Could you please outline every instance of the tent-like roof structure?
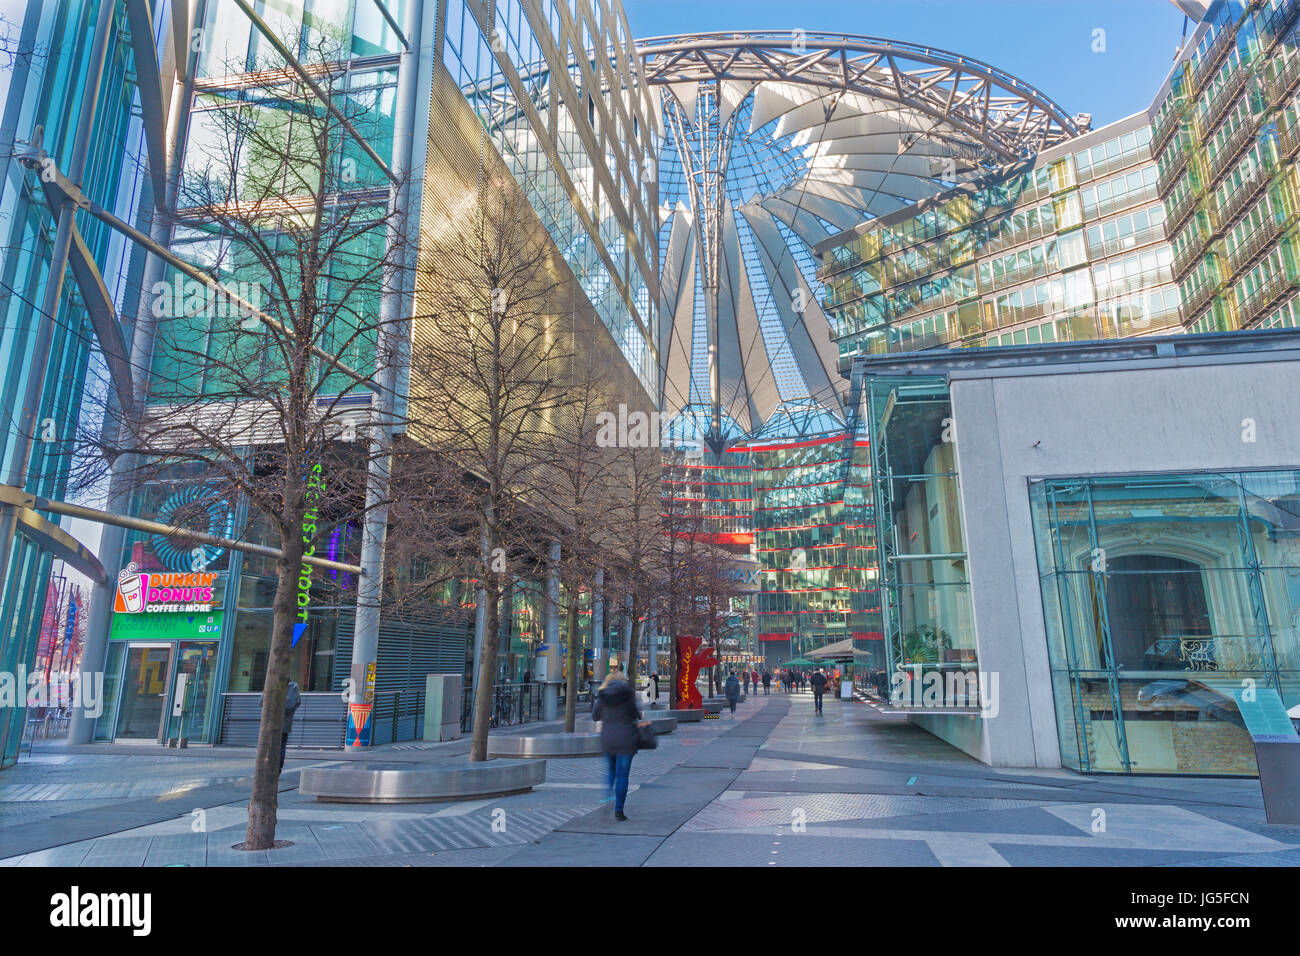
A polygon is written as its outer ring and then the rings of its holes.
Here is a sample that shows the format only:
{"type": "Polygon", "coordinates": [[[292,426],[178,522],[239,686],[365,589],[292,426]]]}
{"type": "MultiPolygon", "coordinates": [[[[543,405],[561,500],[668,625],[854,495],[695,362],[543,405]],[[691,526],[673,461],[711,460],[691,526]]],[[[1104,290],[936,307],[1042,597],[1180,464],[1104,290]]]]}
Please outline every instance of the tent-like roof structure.
{"type": "Polygon", "coordinates": [[[660,86],[664,136],[659,165],[661,278],[660,333],[661,391],[666,418],[683,413],[698,418],[713,448],[753,434],[786,402],[810,398],[839,416],[843,383],[810,247],[833,235],[1079,134],[1075,121],[1041,92],[991,65],[933,48],[863,36],[795,33],[706,34],[639,41],[647,82],[660,86]]]}

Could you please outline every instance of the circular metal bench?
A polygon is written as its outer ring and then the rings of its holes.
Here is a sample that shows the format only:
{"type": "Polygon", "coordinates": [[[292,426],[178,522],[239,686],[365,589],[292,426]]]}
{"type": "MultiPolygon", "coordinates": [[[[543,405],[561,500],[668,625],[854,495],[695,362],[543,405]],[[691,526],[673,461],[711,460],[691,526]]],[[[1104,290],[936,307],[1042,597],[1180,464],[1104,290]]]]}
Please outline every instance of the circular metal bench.
{"type": "Polygon", "coordinates": [[[657,712],[653,714],[647,713],[646,718],[655,734],[668,734],[673,732],[676,728],[678,722],[677,718],[669,716],[662,716],[657,712]]]}
{"type": "Polygon", "coordinates": [[[598,755],[602,752],[599,733],[555,733],[534,735],[493,735],[488,738],[488,752],[490,756],[533,758],[556,757],[578,757],[598,755]]]}
{"type": "Polygon", "coordinates": [[[526,792],[545,780],[545,760],[498,759],[480,762],[465,762],[438,766],[403,764],[352,764],[326,768],[310,768],[300,771],[299,792],[323,802],[362,803],[416,803],[458,801],[526,792]]]}

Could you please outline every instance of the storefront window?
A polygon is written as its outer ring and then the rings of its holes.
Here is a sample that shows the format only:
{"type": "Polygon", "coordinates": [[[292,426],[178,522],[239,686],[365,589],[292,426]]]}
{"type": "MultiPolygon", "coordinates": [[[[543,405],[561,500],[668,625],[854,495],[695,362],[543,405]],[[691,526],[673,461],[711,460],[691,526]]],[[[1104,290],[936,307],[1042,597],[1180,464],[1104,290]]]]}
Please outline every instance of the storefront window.
{"type": "Polygon", "coordinates": [[[1061,478],[1033,483],[1031,495],[1063,762],[1081,771],[1250,775],[1256,773],[1252,743],[1232,695],[1248,681],[1278,690],[1288,708],[1300,702],[1295,666],[1300,648],[1300,471],[1061,478]]]}
{"type": "MultiPolygon", "coordinates": [[[[269,653],[273,615],[271,604],[276,584],[274,579],[243,575],[241,579],[239,601],[233,629],[230,674],[226,690],[231,693],[260,692],[264,689],[269,653]]],[[[339,612],[337,607],[317,605],[309,608],[307,626],[294,649],[290,665],[290,679],[296,681],[303,692],[326,692],[331,690],[339,612]]],[[[313,599],[319,597],[313,589],[313,599]]]]}

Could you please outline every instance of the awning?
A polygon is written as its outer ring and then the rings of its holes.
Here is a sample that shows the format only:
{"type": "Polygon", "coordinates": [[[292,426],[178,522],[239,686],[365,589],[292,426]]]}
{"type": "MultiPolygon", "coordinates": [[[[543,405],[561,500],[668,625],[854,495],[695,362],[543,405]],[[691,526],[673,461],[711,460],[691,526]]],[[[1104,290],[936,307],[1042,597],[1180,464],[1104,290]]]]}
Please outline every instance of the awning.
{"type": "Polygon", "coordinates": [[[842,659],[847,661],[853,659],[854,641],[851,637],[806,653],[806,657],[813,660],[842,659]]]}

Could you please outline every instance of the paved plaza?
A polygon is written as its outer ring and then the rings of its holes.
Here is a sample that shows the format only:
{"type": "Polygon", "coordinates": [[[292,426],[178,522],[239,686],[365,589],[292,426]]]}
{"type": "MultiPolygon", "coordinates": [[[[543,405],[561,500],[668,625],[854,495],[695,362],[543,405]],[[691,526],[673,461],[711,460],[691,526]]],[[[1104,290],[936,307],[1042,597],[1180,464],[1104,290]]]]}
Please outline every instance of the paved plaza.
{"type": "MultiPolygon", "coordinates": [[[[815,715],[811,696],[774,693],[742,702],[736,716],[683,725],[633,761],[626,822],[615,822],[605,796],[601,758],[551,759],[544,784],[530,793],[469,802],[371,806],[317,803],[296,791],[299,771],[354,759],[334,751],[291,752],[281,783],[278,837],[294,844],[286,849],[248,854],[230,848],[243,838],[251,777],[252,751],[218,748],[179,751],[124,746],[67,748],[48,743],[0,776],[0,866],[569,866],[586,865],[703,866],[1292,866],[1300,864],[1300,827],[1267,826],[1256,779],[1086,777],[1066,771],[1002,771],[984,766],[903,720],[860,702],[827,701],[824,716],[815,715]]],[[[440,744],[406,743],[374,748],[365,757],[421,765],[463,759],[468,740],[440,744]]]]}

